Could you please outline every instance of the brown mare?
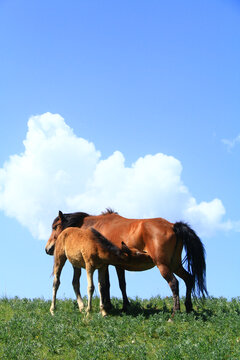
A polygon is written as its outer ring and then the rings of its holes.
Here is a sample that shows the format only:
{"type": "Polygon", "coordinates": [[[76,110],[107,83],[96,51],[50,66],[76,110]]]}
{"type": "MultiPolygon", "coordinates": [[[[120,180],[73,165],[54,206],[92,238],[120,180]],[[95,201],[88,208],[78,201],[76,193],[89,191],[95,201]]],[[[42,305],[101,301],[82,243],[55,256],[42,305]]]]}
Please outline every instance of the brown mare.
{"type": "MultiPolygon", "coordinates": [[[[144,219],[127,219],[107,209],[107,212],[97,216],[92,216],[86,213],[81,212],[66,214],[59,212],[59,216],[53,221],[52,232],[45,249],[48,254],[53,254],[55,240],[62,230],[70,226],[86,228],[93,227],[99,231],[118,247],[120,247],[123,240],[130,247],[145,251],[150,255],[154,263],[159,269],[161,274],[168,283],[172,291],[174,300],[173,313],[180,309],[179,296],[179,284],[175,274],[184,280],[186,287],[186,297],[185,304],[187,313],[192,310],[191,292],[197,295],[207,295],[207,291],[205,281],[206,268],[204,247],[201,241],[194,231],[185,223],[181,222],[171,223],[162,218],[144,219]],[[187,255],[184,260],[182,263],[181,257],[183,246],[187,255]],[[187,263],[187,270],[184,269],[183,264],[185,260],[187,263]]],[[[123,295],[123,308],[126,309],[129,303],[127,298],[125,276],[124,270],[116,265],[120,288],[123,295]]],[[[106,270],[106,291],[104,297],[104,302],[110,306],[109,283],[109,274],[106,270]]],[[[144,267],[140,270],[145,270],[144,267]]]]}
{"type": "Polygon", "coordinates": [[[70,227],[62,231],[55,242],[54,257],[54,270],[53,293],[52,305],[51,303],[50,311],[53,316],[55,308],[57,291],[60,284],[60,277],[62,269],[67,259],[72,265],[75,271],[77,271],[78,275],[73,282],[73,286],[77,299],[79,310],[82,311],[84,307],[79,288],[79,279],[81,272],[81,268],[85,268],[87,273],[88,289],[88,303],[87,312],[91,311],[92,296],[94,291],[93,276],[95,269],[98,269],[98,276],[100,299],[100,309],[103,316],[107,314],[106,309],[103,302],[102,295],[105,288],[105,272],[109,264],[121,266],[126,269],[131,270],[139,270],[139,264],[144,264],[145,267],[152,268],[154,265],[150,256],[144,252],[136,249],[130,249],[123,242],[121,249],[116,246],[109,241],[96,230],[94,228],[88,229],[82,229],[74,227],[70,227]]]}

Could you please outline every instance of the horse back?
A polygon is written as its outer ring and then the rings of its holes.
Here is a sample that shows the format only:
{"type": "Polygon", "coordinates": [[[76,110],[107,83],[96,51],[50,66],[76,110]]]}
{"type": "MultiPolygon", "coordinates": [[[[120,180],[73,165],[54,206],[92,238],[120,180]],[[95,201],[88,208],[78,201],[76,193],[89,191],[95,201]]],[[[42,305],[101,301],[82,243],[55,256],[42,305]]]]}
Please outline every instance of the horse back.
{"type": "Polygon", "coordinates": [[[116,245],[120,247],[123,240],[129,247],[136,248],[140,250],[144,250],[148,252],[152,258],[155,264],[162,263],[173,264],[173,267],[178,266],[181,259],[182,244],[178,244],[174,230],[174,224],[162,218],[138,219],[128,219],[115,214],[107,214],[109,215],[104,215],[86,218],[84,222],[84,227],[92,226],[95,228],[110,240],[116,245]],[[91,223],[88,222],[90,219],[91,223]]]}
{"type": "Polygon", "coordinates": [[[73,227],[69,227],[64,230],[60,235],[61,239],[57,238],[62,242],[62,247],[66,256],[69,261],[74,267],[81,268],[86,268],[86,263],[89,263],[90,256],[97,253],[97,248],[96,244],[92,240],[92,234],[90,229],[82,230],[84,229],[73,227]]]}
{"type": "Polygon", "coordinates": [[[87,228],[90,226],[94,227],[97,230],[114,244],[120,248],[122,241],[128,245],[127,246],[135,248],[142,250],[144,249],[144,243],[143,243],[141,226],[142,220],[134,219],[128,219],[115,214],[111,214],[107,215],[104,215],[86,218],[83,225],[83,228],[87,228]]]}
{"type": "Polygon", "coordinates": [[[106,215],[94,216],[84,219],[83,227],[87,228],[90,226],[92,226],[100,232],[115,244],[120,247],[123,240],[129,247],[134,247],[140,250],[145,250],[145,248],[148,244],[153,239],[157,238],[162,245],[170,240],[168,239],[175,235],[173,228],[174,224],[173,224],[162,218],[138,219],[130,219],[122,217],[116,214],[108,214],[106,215]]]}

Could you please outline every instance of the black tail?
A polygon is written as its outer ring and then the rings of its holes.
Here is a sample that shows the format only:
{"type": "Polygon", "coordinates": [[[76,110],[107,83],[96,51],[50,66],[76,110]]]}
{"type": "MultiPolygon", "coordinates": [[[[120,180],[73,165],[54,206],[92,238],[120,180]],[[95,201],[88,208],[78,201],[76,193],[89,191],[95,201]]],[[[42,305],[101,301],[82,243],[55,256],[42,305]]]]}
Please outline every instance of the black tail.
{"type": "Polygon", "coordinates": [[[92,228],[91,229],[92,233],[94,234],[96,239],[103,248],[104,248],[116,256],[122,258],[120,259],[125,259],[127,251],[122,250],[115,245],[111,242],[99,232],[96,229],[92,228]]]}
{"type": "Polygon", "coordinates": [[[183,262],[187,261],[187,268],[188,272],[190,272],[194,279],[194,284],[192,290],[194,294],[198,296],[202,294],[203,297],[208,295],[206,285],[206,273],[205,252],[204,247],[200,239],[195,232],[191,229],[189,225],[183,222],[176,222],[174,225],[174,231],[176,235],[177,239],[182,240],[184,248],[186,252],[186,256],[183,262]]]}

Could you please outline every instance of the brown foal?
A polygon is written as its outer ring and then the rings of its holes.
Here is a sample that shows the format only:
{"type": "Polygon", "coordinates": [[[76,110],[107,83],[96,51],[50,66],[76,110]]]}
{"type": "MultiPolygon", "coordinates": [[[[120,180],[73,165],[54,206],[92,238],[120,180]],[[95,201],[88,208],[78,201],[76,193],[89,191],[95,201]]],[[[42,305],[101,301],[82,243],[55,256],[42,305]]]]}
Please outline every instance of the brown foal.
{"type": "Polygon", "coordinates": [[[100,298],[100,311],[104,317],[107,313],[103,299],[103,295],[106,287],[105,280],[105,275],[108,264],[117,265],[124,269],[135,271],[153,268],[154,264],[151,258],[146,252],[133,248],[129,248],[122,242],[121,248],[117,247],[97,231],[93,228],[86,229],[82,229],[74,227],[70,227],[62,231],[55,241],[54,254],[54,270],[53,293],[52,305],[51,303],[50,311],[53,316],[55,308],[57,291],[60,284],[60,277],[62,269],[67,259],[72,265],[74,269],[73,286],[77,299],[79,310],[82,311],[84,307],[83,301],[81,297],[79,286],[79,280],[81,273],[81,268],[85,268],[87,273],[88,289],[87,287],[88,299],[87,313],[91,310],[92,298],[94,289],[93,276],[95,269],[98,269],[98,278],[100,298]]]}

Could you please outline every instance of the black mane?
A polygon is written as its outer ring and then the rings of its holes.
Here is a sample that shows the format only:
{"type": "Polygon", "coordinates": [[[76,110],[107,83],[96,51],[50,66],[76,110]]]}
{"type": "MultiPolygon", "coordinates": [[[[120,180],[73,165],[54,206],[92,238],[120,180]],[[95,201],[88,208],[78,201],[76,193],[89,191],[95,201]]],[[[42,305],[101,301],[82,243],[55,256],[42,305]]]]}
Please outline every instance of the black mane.
{"type": "MultiPolygon", "coordinates": [[[[83,224],[84,218],[92,216],[84,212],[77,212],[73,213],[66,213],[62,214],[61,220],[63,231],[65,228],[72,227],[81,227],[83,224]]],[[[102,212],[101,215],[114,214],[119,214],[110,208],[107,208],[106,211],[102,212]]],[[[54,219],[53,223],[53,227],[55,223],[60,220],[60,217],[58,216],[54,219]]]]}
{"type": "Polygon", "coordinates": [[[101,213],[101,215],[114,214],[118,214],[118,213],[114,211],[114,210],[110,208],[106,208],[106,210],[101,213]]]}
{"type": "MultiPolygon", "coordinates": [[[[92,215],[90,215],[84,212],[76,212],[74,213],[67,213],[63,214],[62,223],[63,231],[65,228],[72,227],[81,227],[83,223],[84,218],[92,215]]],[[[54,220],[53,225],[59,220],[59,216],[54,220]]]]}

